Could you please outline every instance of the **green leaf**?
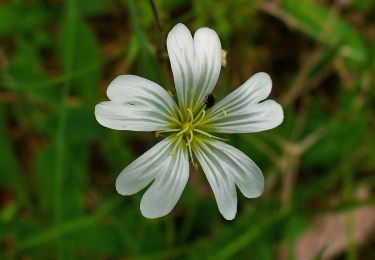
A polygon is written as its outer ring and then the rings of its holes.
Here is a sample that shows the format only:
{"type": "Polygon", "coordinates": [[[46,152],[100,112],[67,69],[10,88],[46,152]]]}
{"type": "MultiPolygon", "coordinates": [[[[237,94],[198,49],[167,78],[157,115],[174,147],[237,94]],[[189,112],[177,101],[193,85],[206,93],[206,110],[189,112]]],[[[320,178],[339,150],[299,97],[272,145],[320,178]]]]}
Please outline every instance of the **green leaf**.
{"type": "MultiPolygon", "coordinates": [[[[73,144],[82,146],[85,145],[90,144],[99,139],[104,135],[105,129],[96,122],[95,118],[94,111],[90,109],[82,108],[68,108],[67,112],[66,133],[65,138],[67,144],[71,145],[73,144]]],[[[46,116],[39,118],[38,126],[38,130],[43,134],[47,136],[54,136],[58,125],[58,119],[55,114],[47,114],[46,116]]]]}
{"type": "MultiPolygon", "coordinates": [[[[53,197],[54,201],[53,202],[54,206],[53,213],[53,223],[55,227],[59,226],[61,224],[64,214],[63,200],[64,188],[64,182],[66,178],[65,173],[67,170],[66,164],[67,160],[67,150],[65,141],[67,121],[67,106],[72,82],[69,80],[65,82],[62,88],[62,94],[61,103],[59,108],[57,129],[54,141],[55,151],[53,178],[53,188],[54,192],[53,197]]],[[[71,0],[66,2],[66,13],[62,25],[61,42],[64,49],[59,51],[63,54],[62,58],[62,62],[64,70],[64,74],[69,76],[73,74],[75,58],[77,55],[77,37],[79,37],[76,25],[77,21],[79,21],[79,14],[77,8],[77,1],[71,0]]],[[[60,259],[67,258],[66,254],[67,252],[64,247],[61,239],[57,239],[56,244],[57,257],[60,259]]]]}
{"type": "Polygon", "coordinates": [[[99,56],[99,48],[96,40],[89,26],[77,15],[72,14],[67,16],[63,21],[61,29],[60,42],[59,49],[60,57],[64,66],[65,76],[74,78],[71,83],[71,91],[75,92],[79,95],[86,101],[88,105],[92,106],[98,101],[98,93],[97,89],[99,84],[102,62],[99,56]],[[71,55],[72,48],[75,49],[71,55]]]}
{"type": "Polygon", "coordinates": [[[310,111],[309,117],[310,119],[307,123],[307,128],[312,130],[323,121],[324,122],[324,127],[328,132],[304,154],[303,166],[314,166],[318,167],[327,166],[327,168],[341,159],[349,159],[348,155],[359,146],[358,145],[365,136],[369,117],[367,110],[355,111],[352,106],[356,104],[356,94],[350,91],[341,96],[340,116],[334,118],[327,116],[327,111],[324,111],[320,103],[316,99],[310,111]]]}
{"type": "Polygon", "coordinates": [[[4,84],[6,88],[16,91],[20,94],[23,95],[27,94],[34,102],[45,104],[55,105],[58,99],[58,93],[57,89],[52,87],[52,82],[43,71],[37,47],[25,38],[20,36],[16,38],[16,52],[8,68],[1,75],[4,84]],[[43,83],[43,87],[39,86],[43,83]]]}
{"type": "Polygon", "coordinates": [[[364,65],[368,63],[368,51],[361,37],[354,28],[332,12],[323,6],[309,0],[282,0],[281,7],[288,17],[292,19],[294,25],[299,29],[314,39],[324,44],[333,45],[340,43],[342,44],[341,48],[340,55],[360,65],[364,65]]]}
{"type": "Polygon", "coordinates": [[[90,0],[89,2],[87,1],[78,1],[77,4],[79,11],[82,15],[97,15],[102,13],[106,11],[108,11],[109,7],[110,7],[111,1],[103,0],[90,0]]]}
{"type": "MultiPolygon", "coordinates": [[[[64,188],[62,194],[63,199],[60,206],[63,208],[62,213],[62,219],[69,219],[78,216],[82,213],[83,209],[82,184],[78,177],[82,178],[80,171],[80,168],[84,168],[84,172],[87,172],[87,153],[85,153],[80,149],[72,149],[67,156],[63,182],[62,184],[64,188]]],[[[33,184],[35,188],[39,206],[41,210],[42,215],[46,216],[50,216],[53,211],[54,203],[53,197],[54,193],[54,186],[50,184],[54,182],[54,175],[52,174],[54,170],[54,152],[56,148],[52,145],[48,145],[39,151],[36,157],[33,172],[33,184]]],[[[50,218],[46,218],[47,222],[50,218]]]]}
{"type": "Polygon", "coordinates": [[[134,28],[136,37],[141,48],[140,62],[139,65],[140,74],[145,77],[153,81],[163,85],[163,81],[161,75],[159,67],[154,57],[150,54],[150,50],[148,48],[148,44],[144,35],[141,28],[140,18],[135,4],[133,0],[127,0],[126,3],[128,7],[130,13],[130,17],[134,28]]]}
{"type": "Polygon", "coordinates": [[[1,167],[0,182],[0,186],[5,186],[10,188],[16,195],[18,200],[22,203],[28,203],[28,196],[21,169],[13,148],[12,143],[5,128],[4,115],[4,111],[2,107],[0,107],[0,162],[1,167]]]}
{"type": "Polygon", "coordinates": [[[52,175],[54,168],[54,147],[50,146],[46,146],[46,147],[40,150],[36,156],[34,165],[33,174],[33,183],[41,211],[46,216],[50,216],[46,219],[49,220],[53,209],[53,197],[54,193],[53,186],[50,184],[53,183],[53,175],[52,175]]]}
{"type": "Polygon", "coordinates": [[[127,250],[121,243],[121,237],[119,236],[119,232],[112,227],[99,222],[95,226],[85,227],[69,235],[66,240],[69,241],[69,246],[73,249],[82,251],[90,254],[96,254],[98,253],[113,256],[119,255],[123,252],[127,250]]]}
{"type": "Polygon", "coordinates": [[[20,4],[21,3],[1,4],[0,7],[0,37],[16,33],[20,33],[31,32],[38,28],[44,27],[50,23],[56,15],[55,10],[53,9],[37,3],[28,3],[24,1],[20,4]]]}

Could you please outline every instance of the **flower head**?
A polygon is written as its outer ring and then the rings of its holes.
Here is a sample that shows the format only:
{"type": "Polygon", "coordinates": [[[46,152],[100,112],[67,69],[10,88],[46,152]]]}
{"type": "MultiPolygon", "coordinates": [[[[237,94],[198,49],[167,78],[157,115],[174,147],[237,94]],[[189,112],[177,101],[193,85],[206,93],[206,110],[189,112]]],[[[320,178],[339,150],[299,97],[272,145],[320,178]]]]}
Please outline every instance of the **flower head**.
{"type": "Polygon", "coordinates": [[[166,215],[172,210],[182,193],[189,177],[189,161],[193,164],[200,164],[214,193],[221,214],[228,220],[235,218],[237,207],[236,185],[246,198],[254,198],[261,195],[264,185],[264,179],[261,171],[254,162],[239,150],[227,144],[213,133],[246,133],[262,131],[276,127],[283,121],[283,112],[281,106],[273,100],[265,100],[270,93],[272,85],[270,77],[265,73],[257,73],[242,85],[219,102],[208,101],[219,76],[222,56],[221,44],[216,32],[208,28],[200,28],[193,37],[185,25],[179,23],[168,33],[167,47],[174,78],[177,96],[177,103],[167,91],[156,83],[134,75],[123,75],[116,78],[108,87],[107,94],[110,101],[99,103],[95,109],[95,115],[98,122],[106,127],[119,130],[152,131],[168,136],[124,169],[116,179],[116,190],[123,195],[131,195],[141,190],[154,181],[142,198],[140,207],[143,215],[149,218],[156,218],[166,215]]]}

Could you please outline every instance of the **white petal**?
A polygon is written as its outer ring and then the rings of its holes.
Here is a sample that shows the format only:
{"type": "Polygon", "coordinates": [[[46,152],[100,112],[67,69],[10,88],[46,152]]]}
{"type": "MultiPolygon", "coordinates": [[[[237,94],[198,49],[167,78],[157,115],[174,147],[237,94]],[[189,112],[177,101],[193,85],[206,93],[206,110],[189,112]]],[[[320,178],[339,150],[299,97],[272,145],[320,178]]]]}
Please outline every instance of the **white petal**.
{"type": "Polygon", "coordinates": [[[107,90],[107,95],[109,98],[111,100],[118,103],[127,103],[139,107],[151,108],[162,111],[167,114],[172,114],[176,112],[177,107],[174,101],[167,91],[159,85],[151,81],[141,77],[133,75],[121,75],[112,81],[107,90]]]}
{"type": "Polygon", "coordinates": [[[98,103],[95,108],[95,112],[96,120],[102,125],[109,128],[117,130],[147,131],[165,130],[168,129],[167,123],[168,118],[158,112],[160,111],[134,109],[133,105],[116,103],[111,101],[98,103]]]}
{"type": "Polygon", "coordinates": [[[163,130],[167,129],[167,123],[178,118],[177,106],[167,91],[155,83],[146,79],[132,75],[124,75],[116,78],[109,86],[107,90],[107,94],[111,101],[98,104],[95,109],[95,115],[99,123],[110,128],[120,130],[147,131],[163,130]]]}
{"type": "Polygon", "coordinates": [[[196,73],[194,44],[193,39],[189,30],[185,25],[181,24],[177,24],[169,33],[167,39],[167,48],[172,70],[178,99],[180,107],[187,105],[187,100],[189,88],[195,84],[194,77],[196,73]]]}
{"type": "Polygon", "coordinates": [[[163,216],[169,213],[173,208],[177,202],[187,182],[189,173],[189,166],[186,148],[179,145],[169,137],[160,142],[124,169],[118,177],[116,181],[116,190],[123,195],[130,195],[135,193],[146,187],[149,183],[155,180],[151,186],[146,192],[143,197],[140,206],[142,214],[146,217],[151,218],[155,218],[163,216]]]}
{"type": "Polygon", "coordinates": [[[169,32],[167,40],[167,47],[172,69],[178,98],[180,106],[184,107],[188,106],[194,110],[203,105],[204,99],[213,89],[220,73],[221,63],[221,46],[220,41],[216,32],[208,28],[200,28],[195,34],[193,39],[190,32],[186,26],[182,24],[178,24],[169,32]]]}
{"type": "Polygon", "coordinates": [[[236,184],[247,199],[248,198],[254,198],[260,196],[263,191],[264,185],[264,179],[260,169],[256,165],[254,162],[243,153],[237,149],[220,141],[205,139],[196,139],[197,145],[198,146],[194,147],[195,154],[207,178],[214,193],[220,212],[226,219],[230,220],[235,217],[237,209],[237,201],[235,185],[236,184]]]}
{"type": "Polygon", "coordinates": [[[211,131],[222,133],[243,133],[256,132],[271,129],[282,123],[283,119],[283,112],[282,108],[279,104],[272,100],[261,101],[267,98],[272,88],[272,82],[268,74],[264,73],[257,73],[241,86],[215,105],[212,109],[207,112],[206,119],[202,122],[203,128],[208,127],[212,128],[211,131]]]}
{"type": "Polygon", "coordinates": [[[160,170],[160,169],[164,167],[164,158],[168,156],[168,153],[172,144],[171,140],[167,138],[158,143],[148,151],[138,158],[124,169],[116,179],[116,191],[122,195],[131,195],[138,192],[144,188],[153,180],[160,170]]]}
{"type": "Polygon", "coordinates": [[[161,174],[156,176],[155,182],[151,186],[146,192],[143,197],[140,206],[142,214],[146,217],[151,218],[155,218],[163,216],[169,213],[173,209],[181,195],[186,185],[189,174],[189,166],[188,155],[186,149],[178,148],[173,155],[169,155],[165,159],[165,166],[161,174]]]}
{"type": "Polygon", "coordinates": [[[237,211],[237,199],[235,185],[230,175],[226,165],[221,162],[217,154],[213,152],[209,146],[204,142],[199,142],[199,148],[194,149],[195,154],[203,170],[214,193],[218,206],[219,210],[225,219],[229,220],[234,219],[237,211]]]}
{"type": "Polygon", "coordinates": [[[199,108],[202,102],[203,103],[206,96],[211,93],[215,86],[217,82],[220,73],[221,65],[222,52],[221,45],[219,38],[216,32],[211,29],[207,28],[201,28],[195,33],[194,38],[195,51],[197,62],[198,74],[199,72],[198,80],[195,91],[195,95],[193,100],[194,104],[198,104],[199,108]]]}

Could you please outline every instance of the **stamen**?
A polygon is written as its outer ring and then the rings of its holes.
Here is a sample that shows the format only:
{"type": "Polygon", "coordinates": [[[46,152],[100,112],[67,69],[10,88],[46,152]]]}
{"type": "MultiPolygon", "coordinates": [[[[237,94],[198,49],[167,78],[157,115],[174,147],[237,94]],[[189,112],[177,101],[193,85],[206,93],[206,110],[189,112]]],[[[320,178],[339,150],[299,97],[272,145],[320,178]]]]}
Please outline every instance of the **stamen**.
{"type": "Polygon", "coordinates": [[[190,159],[193,165],[194,165],[194,161],[192,152],[191,143],[187,142],[186,144],[188,148],[188,152],[190,157],[190,159]]]}
{"type": "Polygon", "coordinates": [[[181,130],[179,129],[167,129],[165,130],[161,130],[155,131],[159,134],[162,133],[173,132],[177,132],[181,130]]]}
{"type": "Polygon", "coordinates": [[[208,133],[199,129],[195,129],[192,131],[195,131],[201,134],[214,139],[223,141],[227,141],[229,140],[224,138],[218,137],[216,136],[208,133]]]}
{"type": "Polygon", "coordinates": [[[187,127],[185,128],[178,133],[177,132],[177,136],[180,136],[181,135],[188,130],[189,130],[189,127],[187,127]]]}
{"type": "Polygon", "coordinates": [[[196,118],[199,118],[202,112],[203,111],[205,110],[200,110],[198,114],[197,113],[196,118]]]}
{"type": "Polygon", "coordinates": [[[180,120],[183,120],[183,117],[181,112],[179,108],[178,110],[179,116],[180,116],[180,120]]]}
{"type": "Polygon", "coordinates": [[[190,118],[190,122],[192,125],[194,118],[194,116],[190,108],[187,108],[188,113],[189,112],[190,118]]]}
{"type": "Polygon", "coordinates": [[[163,137],[165,136],[164,133],[177,132],[182,131],[179,129],[168,129],[164,130],[161,130],[155,131],[155,137],[157,138],[161,136],[163,137]]]}
{"type": "Polygon", "coordinates": [[[203,109],[204,111],[206,109],[206,105],[204,102],[203,105],[202,104],[199,108],[198,106],[199,110],[198,108],[197,111],[201,111],[198,113],[198,116],[203,109]]]}
{"type": "Polygon", "coordinates": [[[227,111],[223,109],[222,110],[222,111],[224,115],[225,118],[227,115],[227,111]]]}
{"type": "Polygon", "coordinates": [[[205,110],[204,109],[202,110],[201,111],[198,115],[197,118],[202,112],[202,115],[200,119],[193,125],[196,126],[197,125],[204,119],[205,115],[205,110]]]}
{"type": "Polygon", "coordinates": [[[196,170],[200,169],[199,168],[198,164],[196,163],[193,164],[193,165],[196,170]]]}
{"type": "Polygon", "coordinates": [[[187,139],[187,143],[190,144],[193,140],[194,135],[193,137],[193,132],[190,128],[190,132],[189,130],[190,134],[190,137],[188,141],[187,139]]]}
{"type": "MultiPolygon", "coordinates": [[[[179,121],[175,118],[171,116],[172,117],[167,118],[177,124],[179,124],[179,121]]],[[[180,111],[179,110],[179,112],[180,112],[180,111]]]]}

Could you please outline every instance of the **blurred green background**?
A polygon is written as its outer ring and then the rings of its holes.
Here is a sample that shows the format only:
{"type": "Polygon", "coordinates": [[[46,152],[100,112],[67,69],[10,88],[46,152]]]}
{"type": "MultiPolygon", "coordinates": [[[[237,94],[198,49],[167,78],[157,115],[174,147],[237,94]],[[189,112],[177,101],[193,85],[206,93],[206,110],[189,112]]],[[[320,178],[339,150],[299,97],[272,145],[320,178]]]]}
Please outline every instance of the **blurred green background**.
{"type": "Polygon", "coordinates": [[[167,0],[153,1],[117,0],[38,0],[0,0],[0,259],[37,259],[266,259],[375,259],[375,188],[374,82],[375,64],[375,0],[359,0],[201,1],[167,0]],[[216,30],[227,53],[227,66],[223,68],[214,94],[218,100],[260,70],[269,73],[274,81],[271,97],[283,105],[285,116],[283,124],[275,129],[261,133],[229,136],[230,143],[242,150],[258,164],[265,174],[266,188],[262,197],[250,201],[239,194],[238,214],[234,221],[226,221],[221,217],[211,190],[202,172],[192,172],[187,186],[175,209],[168,216],[154,220],[143,218],[138,207],[143,192],[128,197],[119,196],[115,190],[115,179],[122,169],[158,141],[153,134],[110,130],[101,126],[94,119],[94,104],[106,100],[105,91],[110,81],[120,74],[138,74],[173,89],[173,82],[165,44],[167,32],[178,22],[183,22],[193,31],[204,25],[216,30]]]}

